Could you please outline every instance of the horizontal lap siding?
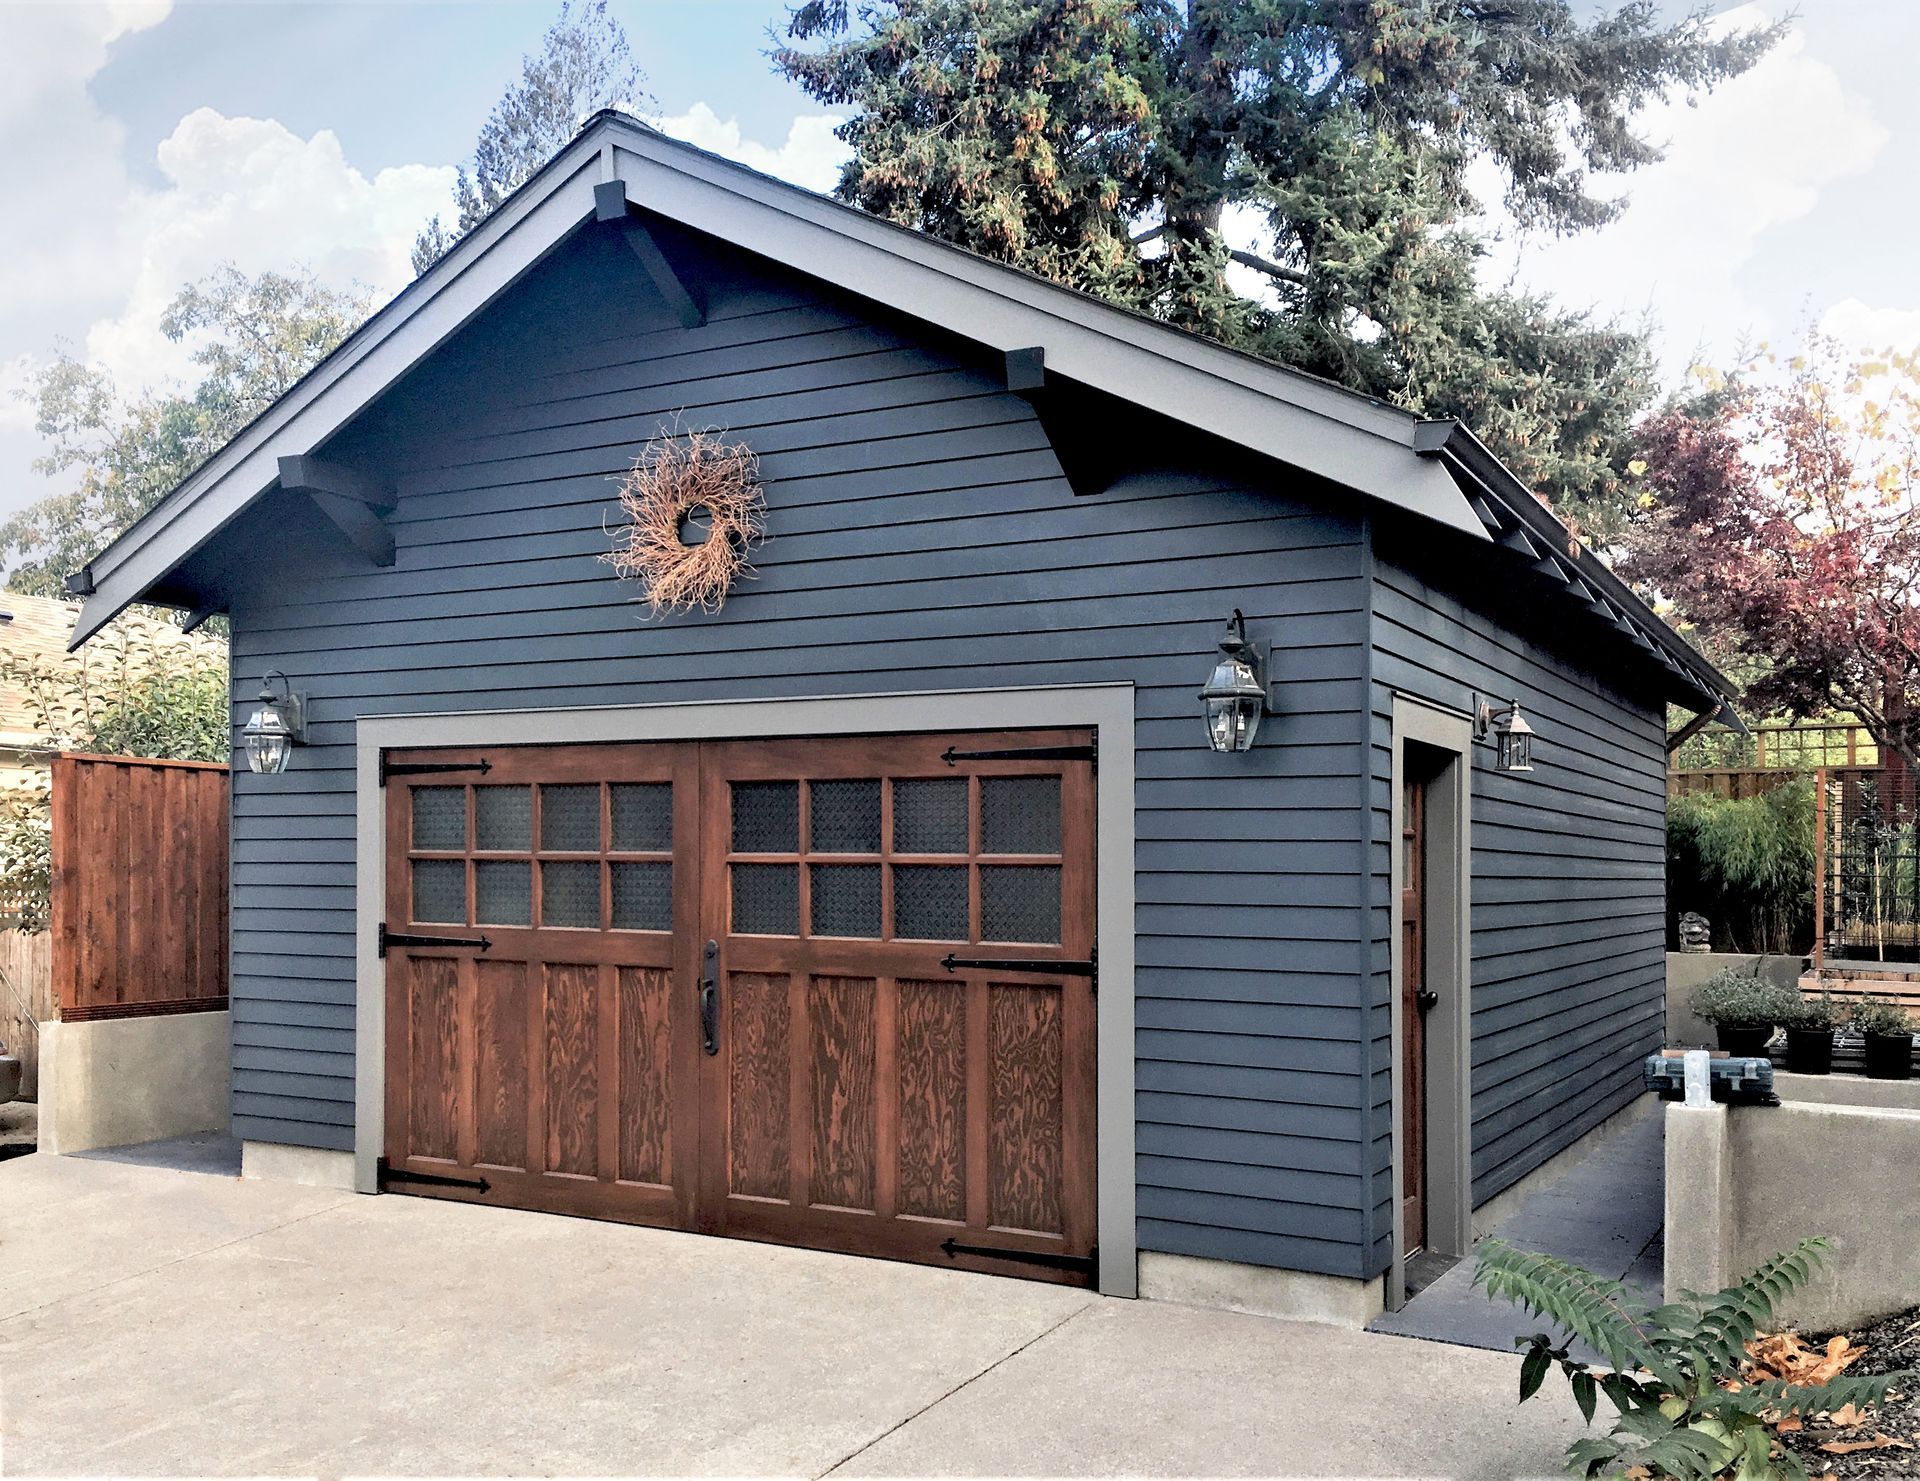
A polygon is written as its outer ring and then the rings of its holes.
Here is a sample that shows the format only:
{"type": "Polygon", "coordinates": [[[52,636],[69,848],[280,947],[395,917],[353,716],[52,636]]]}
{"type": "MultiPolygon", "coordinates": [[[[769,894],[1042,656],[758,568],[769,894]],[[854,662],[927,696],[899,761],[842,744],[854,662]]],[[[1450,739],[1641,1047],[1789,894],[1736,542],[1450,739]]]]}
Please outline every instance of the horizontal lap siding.
{"type": "MultiPolygon", "coordinates": [[[[1530,577],[1518,563],[1464,553],[1451,570],[1383,534],[1376,552],[1372,727],[1374,1064],[1391,1064],[1389,853],[1392,696],[1396,691],[1456,710],[1467,710],[1475,693],[1501,704],[1517,697],[1536,734],[1532,774],[1507,776],[1493,769],[1491,744],[1475,746],[1472,770],[1472,1165],[1476,1206],[1509,1186],[1628,1103],[1639,1091],[1638,1061],[1661,1042],[1664,997],[1665,707],[1652,695],[1628,688],[1573,656],[1611,641],[1557,600],[1489,615],[1466,605],[1457,592],[1527,591],[1530,577]]],[[[1375,1081],[1373,1170],[1381,1228],[1390,1228],[1391,1086],[1383,1073],[1375,1081]]]]}
{"type": "MultiPolygon", "coordinates": [[[[270,516],[301,552],[234,595],[236,714],[244,713],[266,667],[285,668],[311,696],[314,741],[283,776],[239,778],[234,815],[235,1123],[240,1134],[326,1146],[351,1145],[353,1055],[353,717],[369,714],[1125,681],[1135,683],[1140,1239],[1145,1247],[1357,1275],[1361,1262],[1363,1098],[1356,1003],[1365,584],[1360,528],[1352,519],[1198,476],[1142,496],[1074,497],[1031,409],[958,354],[779,285],[740,277],[709,285],[709,323],[689,331],[648,323],[559,345],[536,305],[581,293],[578,262],[496,324],[477,326],[452,369],[426,371],[358,440],[397,477],[396,565],[379,571],[336,560],[290,501],[270,516]],[[760,453],[770,536],[719,615],[649,620],[605,565],[612,476],[676,415],[683,427],[722,426],[760,453]],[[1233,606],[1275,644],[1282,708],[1249,756],[1215,757],[1205,746],[1196,694],[1233,606]],[[513,363],[511,379],[462,367],[513,363]]],[[[627,272],[617,256],[592,271],[627,272]]]]}

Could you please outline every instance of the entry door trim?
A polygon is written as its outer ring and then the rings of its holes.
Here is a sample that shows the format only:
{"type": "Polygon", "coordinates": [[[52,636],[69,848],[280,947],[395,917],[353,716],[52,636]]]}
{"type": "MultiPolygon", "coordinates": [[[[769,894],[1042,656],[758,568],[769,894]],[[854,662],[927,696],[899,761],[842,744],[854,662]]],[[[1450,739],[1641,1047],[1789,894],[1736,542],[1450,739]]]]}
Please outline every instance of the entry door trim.
{"type": "Polygon", "coordinates": [[[1404,1227],[1403,1098],[1405,1094],[1402,956],[1399,946],[1399,904],[1403,887],[1400,841],[1407,744],[1413,743],[1448,756],[1443,768],[1426,785],[1425,986],[1440,996],[1426,1023],[1426,1247],[1438,1253],[1464,1256],[1471,1248],[1471,871],[1472,721],[1465,714],[1437,708],[1405,694],[1393,695],[1389,889],[1394,947],[1389,954],[1392,1049],[1391,1083],[1393,1252],[1384,1294],[1390,1311],[1404,1304],[1406,1240],[1404,1227]]]}
{"type": "Polygon", "coordinates": [[[1098,1288],[1104,1295],[1137,1295],[1134,1087],[1134,694],[1132,684],[1082,685],[631,706],[364,716],[354,724],[357,753],[355,1183],[360,1192],[377,1193],[385,1108],[385,974],[376,939],[385,899],[385,804],[379,776],[380,753],[395,749],[802,737],[911,732],[1095,728],[1101,758],[1096,779],[1096,927],[1102,986],[1095,1000],[1098,1288]]]}

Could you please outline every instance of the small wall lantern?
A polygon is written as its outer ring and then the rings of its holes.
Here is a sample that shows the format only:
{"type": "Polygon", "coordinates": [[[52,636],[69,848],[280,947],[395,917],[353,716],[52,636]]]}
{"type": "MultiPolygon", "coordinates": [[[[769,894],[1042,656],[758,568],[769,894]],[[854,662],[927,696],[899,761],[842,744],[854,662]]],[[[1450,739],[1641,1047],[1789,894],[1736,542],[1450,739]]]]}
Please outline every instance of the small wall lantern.
{"type": "Polygon", "coordinates": [[[264,677],[259,699],[261,705],[249,718],[242,732],[249,768],[253,773],[278,774],[287,769],[293,747],[307,743],[308,736],[306,695],[292,689],[286,675],[278,670],[270,670],[264,677]],[[275,700],[273,686],[275,677],[281,682],[281,699],[275,700]]]}
{"type": "Polygon", "coordinates": [[[1499,771],[1513,773],[1531,772],[1531,747],[1535,732],[1522,715],[1518,700],[1513,700],[1506,708],[1497,710],[1487,701],[1476,701],[1474,728],[1476,738],[1484,738],[1491,730],[1495,743],[1495,765],[1499,771]]]}
{"type": "Polygon", "coordinates": [[[1221,657],[1200,693],[1210,746],[1217,752],[1243,752],[1251,748],[1263,716],[1271,711],[1266,678],[1266,655],[1262,646],[1247,640],[1243,614],[1236,608],[1219,643],[1221,657]]]}

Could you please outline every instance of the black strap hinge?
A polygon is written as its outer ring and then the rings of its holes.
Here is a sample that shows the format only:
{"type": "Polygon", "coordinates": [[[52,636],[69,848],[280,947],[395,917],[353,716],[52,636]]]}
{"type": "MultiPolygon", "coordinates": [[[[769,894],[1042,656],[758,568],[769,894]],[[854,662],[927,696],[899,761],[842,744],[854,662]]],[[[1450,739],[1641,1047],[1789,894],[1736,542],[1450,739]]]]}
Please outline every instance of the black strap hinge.
{"type": "Polygon", "coordinates": [[[1084,1257],[1051,1252],[1008,1249],[963,1243],[951,1237],[938,1246],[950,1259],[961,1255],[1001,1260],[1077,1272],[1092,1276],[1097,1270],[1097,1246],[1084,1257]]]}
{"type": "Polygon", "coordinates": [[[1029,958],[962,957],[950,951],[939,964],[950,974],[960,970],[1017,971],[1042,974],[1087,977],[1092,990],[1097,991],[1098,981],[1097,948],[1087,960],[1056,960],[1029,958]]]}
{"type": "Polygon", "coordinates": [[[391,1184],[406,1184],[462,1188],[485,1194],[492,1185],[483,1177],[468,1177],[418,1172],[391,1167],[387,1158],[381,1157],[377,1165],[377,1182],[382,1189],[391,1184]]]}
{"type": "Polygon", "coordinates": [[[1085,744],[1033,746],[962,751],[951,745],[942,754],[942,759],[951,767],[963,761],[1020,760],[1082,760],[1093,763],[1097,770],[1098,750],[1097,740],[1085,744]]]}
{"type": "Polygon", "coordinates": [[[477,761],[445,762],[391,762],[383,752],[380,759],[379,780],[384,787],[391,777],[459,772],[476,772],[485,776],[491,769],[490,762],[484,758],[477,761]]]}
{"type": "Polygon", "coordinates": [[[378,927],[377,943],[379,956],[385,958],[391,946],[460,947],[476,948],[483,952],[491,948],[491,940],[485,936],[462,937],[396,932],[390,931],[384,921],[378,927]]]}

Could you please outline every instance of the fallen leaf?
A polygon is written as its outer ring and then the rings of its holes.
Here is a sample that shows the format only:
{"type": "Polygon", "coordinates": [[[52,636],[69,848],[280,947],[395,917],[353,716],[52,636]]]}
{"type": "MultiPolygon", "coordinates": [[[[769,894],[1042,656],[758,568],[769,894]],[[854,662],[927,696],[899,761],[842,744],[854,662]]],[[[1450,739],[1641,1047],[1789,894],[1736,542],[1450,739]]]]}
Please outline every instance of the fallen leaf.
{"type": "Polygon", "coordinates": [[[1822,1452],[1843,1455],[1890,1448],[1913,1449],[1909,1442],[1878,1432],[1871,1440],[1849,1441],[1829,1441],[1818,1447],[1822,1452]]]}
{"type": "Polygon", "coordinates": [[[1776,1432],[1781,1433],[1788,1433],[1800,1431],[1803,1427],[1801,1419],[1796,1415],[1788,1415],[1779,1419],[1774,1425],[1776,1432]]]}
{"type": "Polygon", "coordinates": [[[1829,1418],[1832,1424],[1840,1428],[1855,1428],[1865,1420],[1865,1414],[1856,1406],[1850,1403],[1830,1413],[1829,1418]]]}

